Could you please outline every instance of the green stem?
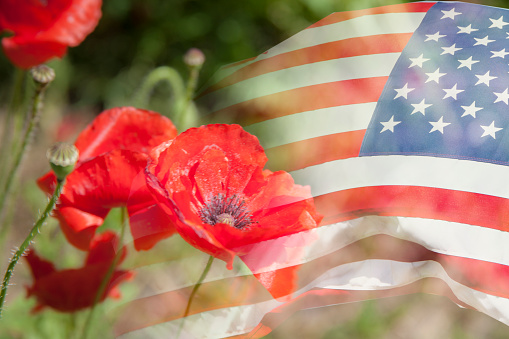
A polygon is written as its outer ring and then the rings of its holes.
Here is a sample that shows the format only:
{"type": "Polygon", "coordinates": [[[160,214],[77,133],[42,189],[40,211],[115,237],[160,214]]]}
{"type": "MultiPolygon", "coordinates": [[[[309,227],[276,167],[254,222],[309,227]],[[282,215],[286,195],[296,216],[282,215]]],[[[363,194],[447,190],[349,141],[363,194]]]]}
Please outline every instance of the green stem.
{"type": "Polygon", "coordinates": [[[133,102],[136,107],[146,107],[149,101],[152,91],[159,83],[164,81],[168,83],[174,95],[174,99],[175,103],[171,111],[175,114],[175,112],[179,112],[182,106],[182,101],[185,94],[184,84],[180,75],[175,69],[167,66],[161,66],[150,72],[145,79],[136,94],[133,102]]]}
{"type": "Polygon", "coordinates": [[[119,249],[116,254],[114,259],[102,281],[100,285],[96,295],[91,309],[85,321],[83,329],[81,338],[86,339],[88,335],[91,324],[93,320],[96,307],[104,293],[106,289],[108,284],[114,273],[116,267],[122,255],[123,238],[124,236],[126,225],[128,223],[127,210],[124,206],[121,215],[121,228],[119,240],[119,249]]]}
{"type": "Polygon", "coordinates": [[[193,103],[193,98],[196,88],[198,82],[200,67],[191,67],[189,79],[187,83],[185,99],[181,109],[176,112],[175,119],[176,124],[183,129],[187,128],[194,124],[196,119],[196,108],[193,103]],[[192,114],[192,116],[188,115],[192,114]]]}
{"type": "Polygon", "coordinates": [[[23,115],[21,109],[25,95],[25,83],[26,71],[16,68],[14,79],[13,91],[11,100],[4,123],[2,137],[0,144],[0,183],[3,187],[4,181],[1,179],[5,179],[6,175],[6,167],[9,163],[9,158],[8,156],[9,152],[12,148],[13,141],[17,136],[17,132],[20,132],[17,126],[21,125],[16,120],[22,120],[23,115]]]}
{"type": "Polygon", "coordinates": [[[17,174],[24,155],[33,137],[34,130],[37,125],[42,109],[45,90],[46,87],[42,86],[36,86],[36,88],[30,112],[30,118],[28,126],[25,132],[20,146],[15,153],[12,165],[7,175],[5,183],[2,190],[0,192],[0,221],[2,221],[7,199],[10,196],[15,177],[17,174]]]}
{"type": "Polygon", "coordinates": [[[192,303],[192,301],[197,292],[199,288],[202,284],[208,273],[212,265],[214,258],[213,256],[210,256],[207,263],[205,268],[200,277],[198,281],[194,286],[192,291],[189,297],[187,305],[177,334],[177,339],[180,335],[181,331],[183,328],[186,317],[189,315],[190,308],[192,303]]]}
{"type": "Polygon", "coordinates": [[[57,185],[54,192],[49,201],[43,213],[36,222],[33,227],[29,234],[11,259],[8,267],[4,276],[4,277],[0,293],[0,318],[1,318],[3,306],[5,299],[8,286],[13,273],[14,268],[19,260],[33,240],[38,233],[39,233],[42,226],[50,215],[56,204],[63,188],[65,180],[60,180],[62,181],[57,181],[57,185]]]}
{"type": "Polygon", "coordinates": [[[66,336],[68,339],[72,339],[75,338],[75,334],[76,322],[77,313],[75,312],[73,312],[68,315],[67,331],[66,336]]]}

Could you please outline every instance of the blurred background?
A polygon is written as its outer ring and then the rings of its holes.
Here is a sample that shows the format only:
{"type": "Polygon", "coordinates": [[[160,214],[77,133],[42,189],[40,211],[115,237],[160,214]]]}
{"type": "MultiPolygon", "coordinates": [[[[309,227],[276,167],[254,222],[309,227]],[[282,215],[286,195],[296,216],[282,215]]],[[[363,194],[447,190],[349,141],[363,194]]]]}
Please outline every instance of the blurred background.
{"type": "MultiPolygon", "coordinates": [[[[57,77],[48,90],[47,99],[40,130],[23,169],[18,190],[14,228],[7,238],[7,245],[0,249],[1,256],[0,269],[3,274],[12,247],[20,243],[46,202],[44,195],[37,188],[34,180],[49,169],[45,157],[45,151],[52,142],[59,140],[72,142],[81,129],[103,110],[111,107],[131,104],[133,94],[149,71],[159,66],[172,66],[187,80],[188,72],[182,60],[184,53],[192,47],[200,48],[207,58],[200,75],[198,88],[205,86],[207,81],[221,66],[248,58],[254,57],[333,12],[354,10],[405,2],[393,0],[221,0],[210,1],[189,0],[104,0],[102,18],[97,28],[80,46],[70,49],[64,59],[52,61],[50,65],[55,69],[57,77]]],[[[444,297],[418,294],[409,296],[328,307],[298,312],[266,338],[505,338],[509,337],[509,328],[479,312],[461,309],[444,297]]],[[[18,285],[10,290],[5,317],[0,323],[0,338],[67,338],[67,332],[55,329],[54,324],[62,325],[63,315],[50,311],[34,316],[28,316],[34,302],[25,300],[23,286],[31,282],[25,265],[20,265],[14,281],[18,285]]],[[[52,219],[38,241],[38,251],[51,258],[66,246],[55,223],[52,219]]],[[[14,75],[14,66],[0,52],[0,114],[4,114],[9,98],[14,75]]],[[[156,89],[147,108],[163,113],[169,113],[172,98],[170,88],[162,82],[156,89]]],[[[476,1],[485,5],[509,8],[509,1],[505,0],[476,1]]],[[[77,255],[67,255],[64,265],[74,265],[83,259],[77,255]]],[[[111,334],[104,332],[102,337],[109,338],[111,334]]]]}

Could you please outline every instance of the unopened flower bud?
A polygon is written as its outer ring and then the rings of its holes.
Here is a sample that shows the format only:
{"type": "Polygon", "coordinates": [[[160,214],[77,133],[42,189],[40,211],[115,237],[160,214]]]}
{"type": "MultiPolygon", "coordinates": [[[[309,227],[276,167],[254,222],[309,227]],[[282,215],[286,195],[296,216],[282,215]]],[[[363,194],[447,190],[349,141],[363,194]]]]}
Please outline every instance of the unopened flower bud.
{"type": "Polygon", "coordinates": [[[58,180],[60,181],[64,180],[67,175],[72,172],[77,161],[79,156],[79,153],[77,149],[74,145],[62,142],[58,142],[48,149],[46,155],[55,174],[58,180]]]}
{"type": "Polygon", "coordinates": [[[201,67],[205,61],[205,56],[202,51],[196,48],[192,48],[188,50],[184,56],[184,61],[187,66],[192,67],[201,67]]]}
{"type": "Polygon", "coordinates": [[[33,67],[30,71],[30,73],[34,81],[39,88],[42,89],[49,85],[55,78],[55,73],[53,69],[45,65],[40,65],[33,67]]]}

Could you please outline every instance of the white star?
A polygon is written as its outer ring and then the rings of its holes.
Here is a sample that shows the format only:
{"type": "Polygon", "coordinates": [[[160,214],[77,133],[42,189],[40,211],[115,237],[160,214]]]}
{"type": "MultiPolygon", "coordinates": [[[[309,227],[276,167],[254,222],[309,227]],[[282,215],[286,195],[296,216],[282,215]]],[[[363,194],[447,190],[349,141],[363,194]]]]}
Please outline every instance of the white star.
{"type": "Polygon", "coordinates": [[[492,23],[492,25],[488,28],[493,28],[493,27],[501,29],[504,28],[502,27],[509,24],[509,23],[503,21],[503,16],[499,17],[501,18],[494,20],[496,19],[489,19],[492,23]]]}
{"type": "Polygon", "coordinates": [[[507,89],[503,92],[499,93],[494,92],[494,93],[497,97],[497,98],[494,102],[494,103],[502,101],[507,105],[509,105],[508,99],[509,100],[508,88],[505,88],[507,89]]]}
{"type": "Polygon", "coordinates": [[[423,57],[423,55],[422,53],[419,57],[415,58],[409,58],[412,62],[410,66],[408,67],[410,68],[414,66],[419,66],[421,68],[423,67],[423,63],[431,59],[428,59],[423,57]]]}
{"type": "Polygon", "coordinates": [[[484,131],[481,137],[481,138],[485,136],[489,135],[495,139],[496,139],[495,134],[497,132],[503,129],[504,128],[499,128],[495,127],[494,122],[493,120],[492,123],[488,126],[481,126],[483,125],[479,126],[484,129],[484,131]]]}
{"type": "Polygon", "coordinates": [[[440,47],[444,50],[441,54],[441,55],[445,54],[449,54],[454,55],[455,52],[462,49],[463,48],[456,48],[455,46],[456,44],[451,45],[453,46],[447,47],[440,47]]]}
{"type": "Polygon", "coordinates": [[[435,131],[438,131],[442,133],[443,135],[443,131],[444,127],[450,125],[450,123],[447,123],[443,122],[443,117],[441,117],[438,121],[434,122],[428,122],[433,126],[429,133],[431,133],[435,131]]]}
{"type": "Polygon", "coordinates": [[[483,39],[474,38],[476,41],[477,42],[473,45],[482,45],[487,46],[489,42],[490,43],[496,41],[494,40],[490,40],[487,35],[486,37],[482,38],[483,39]]]}
{"type": "Polygon", "coordinates": [[[444,76],[447,73],[441,73],[439,72],[439,68],[437,68],[437,70],[431,73],[424,73],[429,76],[425,83],[432,81],[435,81],[438,85],[440,77],[444,76]]]}
{"type": "Polygon", "coordinates": [[[478,29],[473,29],[470,23],[470,25],[463,27],[458,26],[459,29],[458,34],[463,33],[470,34],[471,32],[478,31],[478,29]]]}
{"type": "Polygon", "coordinates": [[[471,55],[468,59],[461,60],[457,60],[460,62],[460,66],[458,66],[458,69],[463,67],[467,67],[470,71],[471,70],[471,66],[475,63],[480,62],[477,60],[473,60],[471,55]]]}
{"type": "Polygon", "coordinates": [[[509,52],[505,52],[505,48],[503,49],[502,50],[497,52],[498,51],[489,51],[494,54],[490,57],[492,58],[497,57],[505,58],[505,55],[509,54],[509,52]]]}
{"type": "Polygon", "coordinates": [[[487,74],[481,75],[477,75],[475,76],[479,79],[475,85],[481,84],[483,83],[487,85],[489,88],[489,82],[492,80],[497,78],[498,77],[490,76],[490,71],[489,71],[485,73],[487,74]]]}
{"type": "Polygon", "coordinates": [[[411,104],[414,108],[414,110],[410,113],[413,114],[419,112],[425,115],[425,109],[433,105],[431,104],[425,104],[425,99],[424,99],[418,104],[411,104]]]}
{"type": "Polygon", "coordinates": [[[425,42],[427,41],[431,41],[431,40],[439,42],[438,41],[439,39],[446,36],[447,35],[440,35],[439,32],[434,33],[436,34],[429,34],[431,35],[426,34],[427,40],[426,38],[425,42]]]}
{"type": "Polygon", "coordinates": [[[443,11],[441,12],[445,14],[441,17],[441,19],[448,18],[455,19],[453,18],[457,15],[463,14],[459,12],[455,12],[455,8],[452,8],[452,9],[448,11],[442,10],[443,11]]]}
{"type": "Polygon", "coordinates": [[[452,88],[448,89],[443,89],[446,93],[446,95],[442,98],[444,99],[450,97],[454,99],[455,100],[457,100],[457,94],[462,92],[465,90],[461,90],[457,89],[457,84],[455,84],[452,88]]]}
{"type": "Polygon", "coordinates": [[[461,106],[465,111],[461,117],[463,117],[467,115],[470,115],[475,118],[476,116],[475,117],[476,112],[483,109],[483,108],[475,106],[475,101],[473,101],[473,103],[469,106],[461,106]]]}
{"type": "Polygon", "coordinates": [[[385,122],[379,122],[384,126],[383,129],[379,132],[381,133],[387,130],[394,132],[394,126],[395,126],[402,122],[400,121],[394,121],[394,114],[389,121],[385,122]]]}
{"type": "Polygon", "coordinates": [[[403,97],[406,99],[409,92],[413,91],[416,88],[408,88],[408,83],[406,83],[403,87],[399,89],[395,89],[395,90],[397,93],[397,94],[394,99],[398,98],[399,97],[403,97]]]}

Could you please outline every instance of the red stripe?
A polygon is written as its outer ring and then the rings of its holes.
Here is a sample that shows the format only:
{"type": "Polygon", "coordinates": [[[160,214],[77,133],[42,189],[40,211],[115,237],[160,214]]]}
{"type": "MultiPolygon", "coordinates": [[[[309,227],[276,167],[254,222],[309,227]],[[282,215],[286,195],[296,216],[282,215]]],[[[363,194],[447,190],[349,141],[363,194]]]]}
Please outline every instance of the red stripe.
{"type": "Polygon", "coordinates": [[[374,54],[402,52],[412,35],[412,33],[403,33],[401,34],[388,34],[346,39],[323,44],[310,47],[277,55],[273,57],[254,62],[242,68],[221,80],[202,93],[201,96],[244,80],[268,73],[297,66],[318,62],[342,58],[374,54]]]}
{"type": "Polygon", "coordinates": [[[326,217],[322,220],[323,225],[346,220],[350,220],[361,216],[372,215],[413,217],[442,220],[486,227],[504,231],[508,231],[509,227],[507,223],[509,219],[509,199],[475,193],[428,187],[412,186],[376,186],[350,189],[331,193],[316,197],[314,201],[318,211],[326,217]]]}
{"type": "Polygon", "coordinates": [[[322,136],[267,149],[265,151],[268,158],[267,168],[273,171],[281,170],[292,171],[314,165],[335,160],[356,157],[359,155],[360,149],[366,130],[360,130],[343,133],[322,136]]]}
{"type": "Polygon", "coordinates": [[[377,77],[373,78],[356,79],[327,83],[304,87],[264,96],[242,102],[218,111],[213,115],[222,118],[222,121],[231,121],[242,122],[246,125],[296,113],[319,109],[344,105],[373,102],[376,102],[381,94],[388,77],[377,77]]]}
{"type": "Polygon", "coordinates": [[[361,10],[334,13],[328,16],[314,24],[308,27],[308,29],[311,28],[328,25],[344,21],[363,16],[370,15],[391,13],[420,12],[426,12],[437,2],[416,2],[418,3],[399,4],[367,9],[361,10]]]}

